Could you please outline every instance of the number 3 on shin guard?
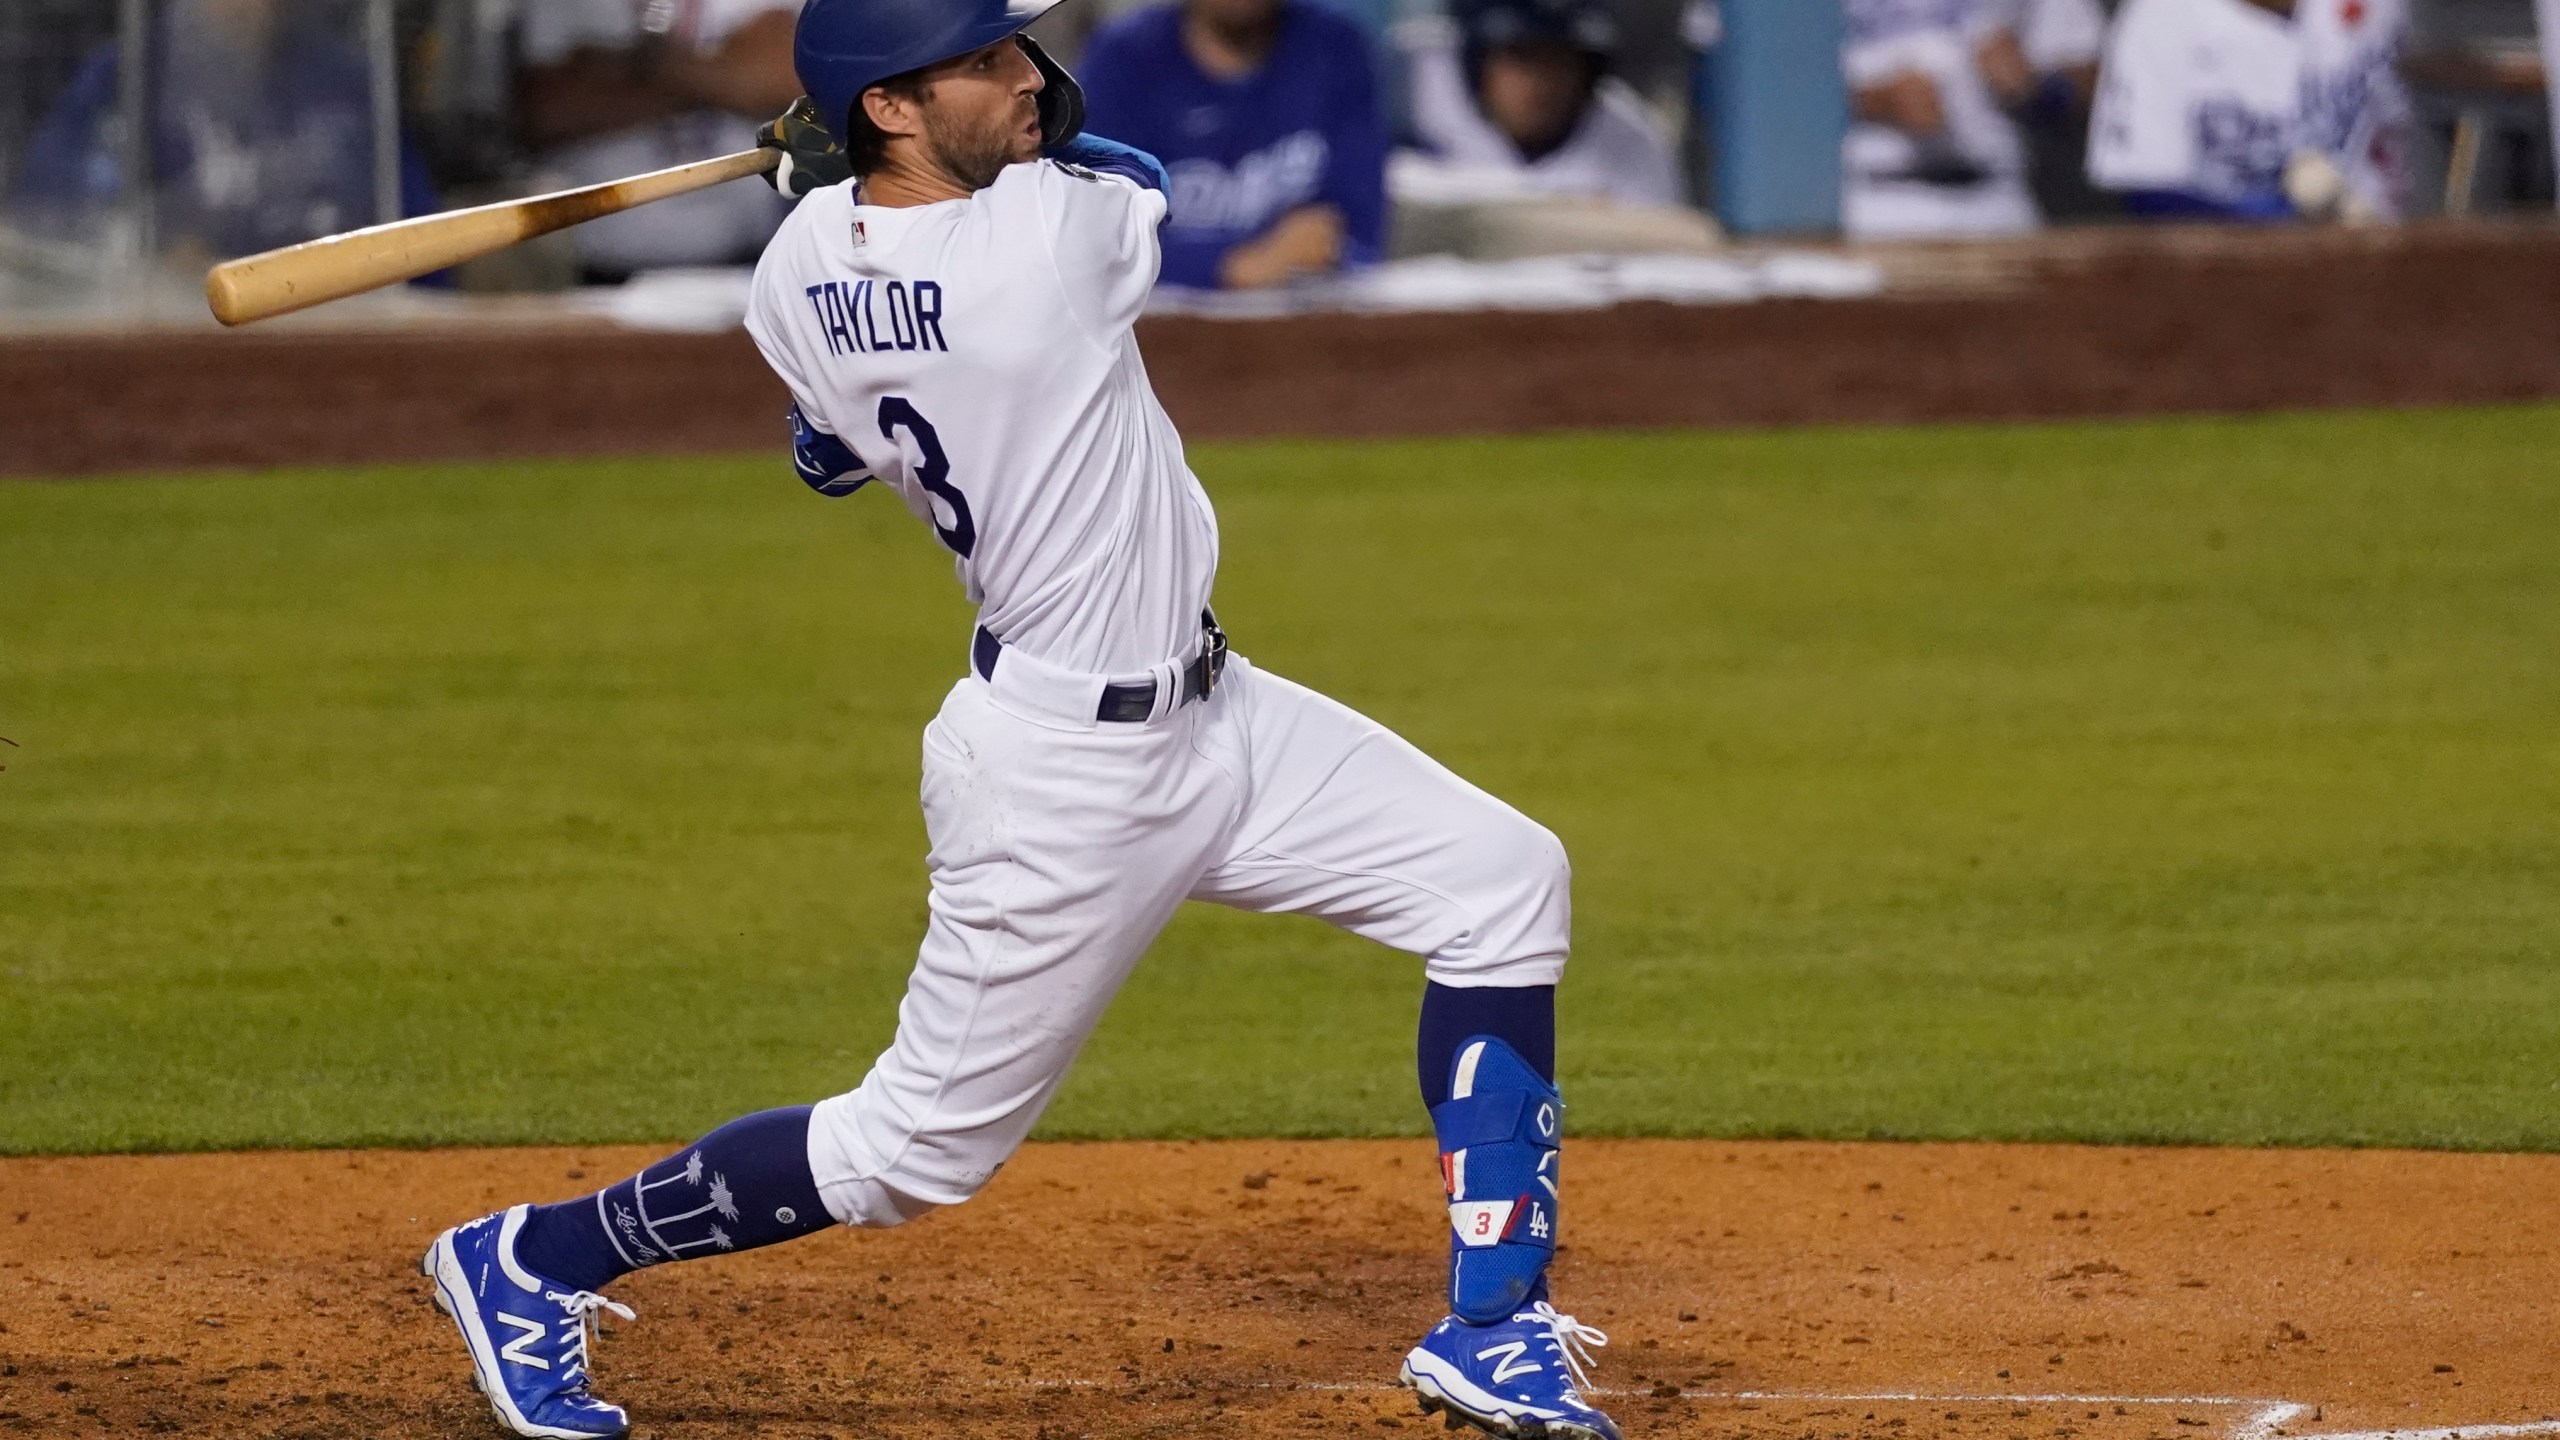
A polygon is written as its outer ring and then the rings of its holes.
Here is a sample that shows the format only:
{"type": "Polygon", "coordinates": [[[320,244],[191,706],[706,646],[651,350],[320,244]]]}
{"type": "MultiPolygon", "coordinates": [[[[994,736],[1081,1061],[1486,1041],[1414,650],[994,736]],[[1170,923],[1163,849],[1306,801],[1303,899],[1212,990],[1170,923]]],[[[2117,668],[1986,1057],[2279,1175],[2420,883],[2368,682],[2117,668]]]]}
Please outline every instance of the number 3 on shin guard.
{"type": "Polygon", "coordinates": [[[1453,1313],[1471,1324],[1491,1324],[1508,1318],[1530,1300],[1553,1254],[1556,1239],[1562,1104],[1559,1091],[1501,1039],[1480,1035],[1461,1044],[1453,1069],[1450,1099],[1432,1110],[1452,1228],[1450,1297],[1453,1313]]]}

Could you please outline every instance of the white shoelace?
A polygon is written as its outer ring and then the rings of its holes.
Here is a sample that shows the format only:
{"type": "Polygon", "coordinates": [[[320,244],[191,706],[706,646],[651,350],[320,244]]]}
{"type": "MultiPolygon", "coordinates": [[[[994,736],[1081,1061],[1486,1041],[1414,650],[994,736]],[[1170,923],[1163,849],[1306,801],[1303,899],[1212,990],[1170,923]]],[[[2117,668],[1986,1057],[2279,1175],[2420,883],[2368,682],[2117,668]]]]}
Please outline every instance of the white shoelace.
{"type": "Polygon", "coordinates": [[[553,1291],[546,1293],[546,1299],[562,1305],[570,1317],[577,1322],[577,1336],[570,1354],[564,1358],[563,1380],[582,1380],[587,1370],[587,1354],[590,1342],[600,1332],[599,1311],[610,1311],[627,1321],[636,1319],[636,1313],[630,1308],[596,1292],[582,1291],[573,1293],[553,1291]]]}
{"type": "Polygon", "coordinates": [[[1588,1350],[1606,1347],[1609,1342],[1605,1333],[1555,1309],[1549,1302],[1542,1300],[1534,1303],[1528,1313],[1535,1319],[1545,1324],[1557,1349],[1578,1386],[1588,1388],[1593,1384],[1588,1367],[1597,1362],[1588,1350]]]}

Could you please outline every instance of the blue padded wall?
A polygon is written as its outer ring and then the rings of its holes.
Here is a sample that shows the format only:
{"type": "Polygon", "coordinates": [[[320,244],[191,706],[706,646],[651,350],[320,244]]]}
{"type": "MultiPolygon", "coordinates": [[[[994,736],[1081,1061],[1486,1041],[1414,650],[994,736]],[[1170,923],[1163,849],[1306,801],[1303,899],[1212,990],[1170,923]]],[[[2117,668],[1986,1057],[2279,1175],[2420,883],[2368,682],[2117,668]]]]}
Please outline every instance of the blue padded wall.
{"type": "Polygon", "coordinates": [[[1697,108],[1710,148],[1714,207],[1725,228],[1738,234],[1837,231],[1840,222],[1841,148],[1850,112],[1841,66],[1843,24],[1840,0],[1706,0],[1719,12],[1698,71],[1697,108]]]}

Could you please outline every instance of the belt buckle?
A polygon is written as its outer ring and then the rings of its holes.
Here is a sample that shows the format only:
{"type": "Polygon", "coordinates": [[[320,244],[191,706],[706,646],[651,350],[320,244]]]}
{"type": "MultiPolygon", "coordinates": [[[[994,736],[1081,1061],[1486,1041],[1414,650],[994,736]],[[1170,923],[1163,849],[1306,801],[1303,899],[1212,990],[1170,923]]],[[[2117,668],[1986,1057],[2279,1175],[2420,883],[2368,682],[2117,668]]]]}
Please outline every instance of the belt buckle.
{"type": "Polygon", "coordinates": [[[1207,637],[1207,645],[1201,658],[1201,698],[1205,699],[1213,693],[1222,675],[1229,651],[1229,643],[1226,635],[1213,619],[1204,619],[1204,626],[1207,637]]]}

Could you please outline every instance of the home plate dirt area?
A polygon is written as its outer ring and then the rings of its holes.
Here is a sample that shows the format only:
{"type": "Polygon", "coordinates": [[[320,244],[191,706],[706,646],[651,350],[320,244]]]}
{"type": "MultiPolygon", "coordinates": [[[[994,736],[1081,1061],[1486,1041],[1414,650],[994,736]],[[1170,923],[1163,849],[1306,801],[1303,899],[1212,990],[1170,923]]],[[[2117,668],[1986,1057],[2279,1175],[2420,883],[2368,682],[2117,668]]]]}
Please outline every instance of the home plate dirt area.
{"type": "MultiPolygon", "coordinates": [[[[1606,1403],[1633,1437],[2275,1440],[2279,1437],[2560,1435],[2560,1156],[1583,1140],[1570,1144],[1558,1302],[1611,1335],[1598,1372],[1606,1403]]],[[[1443,1231],[1428,1141],[1055,1144],[1028,1148],[977,1201],[892,1232],[833,1234],[778,1249],[639,1274],[615,1288],[640,1318],[611,1326],[596,1352],[600,1392],[631,1410],[639,1436],[1333,1436],[1437,1428],[1393,1382],[1402,1350],[1439,1316],[1443,1231]]],[[[0,1161],[0,1434],[497,1435],[414,1263],[435,1230],[509,1201],[566,1197],[641,1166],[657,1147],[276,1153],[0,1161]]]]}

